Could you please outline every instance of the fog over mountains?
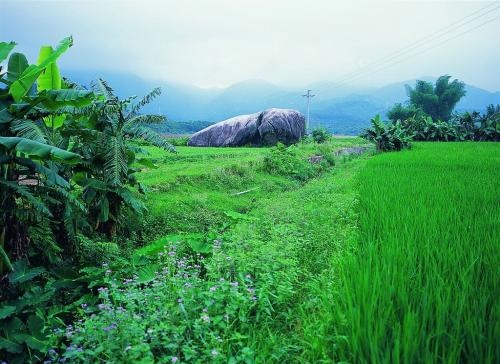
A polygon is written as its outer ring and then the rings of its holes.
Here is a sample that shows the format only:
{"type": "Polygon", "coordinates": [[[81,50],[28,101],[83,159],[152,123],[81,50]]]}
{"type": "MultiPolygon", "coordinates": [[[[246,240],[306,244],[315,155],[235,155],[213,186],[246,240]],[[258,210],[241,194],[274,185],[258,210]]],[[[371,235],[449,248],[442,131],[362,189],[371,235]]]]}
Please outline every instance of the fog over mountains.
{"type": "MultiPolygon", "coordinates": [[[[384,114],[395,102],[403,102],[407,100],[405,85],[414,86],[416,80],[408,80],[383,86],[378,88],[356,88],[343,85],[342,88],[332,82],[323,82],[305,85],[303,89],[293,89],[278,86],[262,80],[249,80],[240,82],[225,88],[213,88],[205,89],[190,85],[148,81],[131,74],[103,71],[65,71],[71,80],[83,85],[88,85],[89,81],[98,77],[106,79],[119,95],[124,97],[134,95],[141,96],[158,86],[162,88],[162,95],[147,107],[146,111],[164,114],[172,121],[200,121],[217,122],[236,115],[253,113],[271,107],[295,109],[306,113],[306,100],[301,95],[310,88],[316,96],[311,100],[311,127],[322,126],[337,134],[356,134],[369,125],[370,118],[377,114],[384,114]]],[[[490,104],[500,104],[500,92],[492,92],[470,85],[466,85],[467,94],[457,106],[456,111],[475,110],[482,111],[490,104]]],[[[430,77],[421,77],[417,79],[434,80],[430,77]]]]}

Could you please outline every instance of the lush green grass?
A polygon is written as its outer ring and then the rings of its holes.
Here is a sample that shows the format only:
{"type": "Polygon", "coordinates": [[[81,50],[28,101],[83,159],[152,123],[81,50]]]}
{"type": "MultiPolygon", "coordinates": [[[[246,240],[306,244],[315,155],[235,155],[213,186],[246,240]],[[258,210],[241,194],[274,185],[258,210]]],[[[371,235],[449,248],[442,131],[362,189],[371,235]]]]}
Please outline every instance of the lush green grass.
{"type": "Polygon", "coordinates": [[[500,270],[500,145],[491,143],[417,143],[414,150],[379,155],[371,159],[360,175],[360,244],[353,254],[342,260],[339,284],[329,315],[334,318],[332,324],[339,338],[337,359],[356,362],[383,363],[454,363],[458,362],[491,363],[500,360],[500,270]]]}
{"type": "MultiPolygon", "coordinates": [[[[268,173],[262,169],[262,161],[269,152],[269,148],[211,148],[177,147],[178,154],[171,154],[154,147],[145,147],[150,153],[149,158],[157,163],[158,168],[143,171],[137,176],[150,190],[146,203],[149,210],[144,223],[144,242],[168,234],[176,234],[180,232],[205,232],[220,228],[228,219],[225,213],[232,211],[245,213],[257,205],[259,200],[281,191],[293,190],[301,186],[301,182],[284,176],[268,173]],[[237,193],[250,190],[242,194],[237,193]]],[[[364,140],[357,138],[334,139],[322,147],[314,143],[306,144],[299,144],[295,149],[299,157],[304,159],[312,155],[325,153],[325,149],[330,152],[345,146],[364,144],[364,140]]]]}
{"type": "MultiPolygon", "coordinates": [[[[103,291],[100,298],[109,307],[84,319],[70,340],[79,350],[67,351],[65,356],[85,362],[90,358],[108,361],[167,362],[174,358],[183,363],[329,363],[336,362],[369,363],[419,363],[494,362],[498,361],[500,279],[497,266],[500,259],[499,224],[500,218],[499,145],[483,143],[417,143],[413,150],[352,159],[337,159],[335,167],[323,169],[316,179],[298,180],[287,175],[271,174],[263,166],[268,149],[207,149],[181,148],[178,155],[165,155],[152,148],[152,158],[160,159],[159,169],[147,171],[142,179],[153,191],[149,203],[152,221],[167,223],[153,228],[164,237],[134,252],[138,261],[161,253],[160,261],[134,269],[134,275],[123,286],[111,284],[109,292],[103,291]],[[204,258],[194,252],[201,237],[206,237],[204,258]],[[176,170],[171,160],[186,164],[186,170],[176,170]],[[256,188],[241,196],[233,192],[256,188]],[[213,218],[204,220],[200,211],[213,218]]],[[[299,145],[294,156],[301,160],[318,152],[316,145],[299,145]]],[[[122,274],[107,266],[112,272],[97,274],[112,282],[122,274]]],[[[343,146],[331,143],[330,150],[343,146]]]]}

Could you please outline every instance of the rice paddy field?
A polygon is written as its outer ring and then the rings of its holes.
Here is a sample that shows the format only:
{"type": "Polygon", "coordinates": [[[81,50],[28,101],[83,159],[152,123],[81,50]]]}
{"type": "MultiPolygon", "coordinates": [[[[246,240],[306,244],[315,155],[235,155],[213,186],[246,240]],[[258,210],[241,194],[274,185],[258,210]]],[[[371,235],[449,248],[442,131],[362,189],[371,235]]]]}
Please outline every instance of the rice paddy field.
{"type": "Polygon", "coordinates": [[[397,153],[385,153],[371,158],[359,174],[359,242],[351,254],[340,261],[340,277],[332,309],[339,313],[333,323],[337,336],[346,339],[339,341],[338,360],[353,362],[376,363],[498,363],[500,354],[500,145],[493,143],[416,143],[413,149],[397,153]]]}

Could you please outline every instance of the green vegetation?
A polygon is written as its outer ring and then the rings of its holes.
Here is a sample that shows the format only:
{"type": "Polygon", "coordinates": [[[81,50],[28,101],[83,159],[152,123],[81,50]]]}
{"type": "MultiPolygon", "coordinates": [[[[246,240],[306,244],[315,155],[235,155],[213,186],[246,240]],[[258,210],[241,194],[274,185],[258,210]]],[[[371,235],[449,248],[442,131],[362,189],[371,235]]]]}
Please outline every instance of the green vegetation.
{"type": "Polygon", "coordinates": [[[465,94],[464,83],[457,80],[449,82],[450,76],[441,76],[436,82],[435,86],[428,82],[418,80],[415,89],[408,87],[409,100],[406,105],[396,104],[388,113],[390,122],[382,122],[378,114],[371,122],[372,126],[362,133],[363,137],[375,143],[379,151],[399,150],[410,145],[410,141],[500,141],[500,106],[489,105],[485,113],[481,115],[479,112],[466,112],[461,115],[452,113],[456,104],[465,94]]]}
{"type": "Polygon", "coordinates": [[[41,47],[37,64],[30,64],[22,53],[11,53],[16,43],[0,43],[0,62],[8,59],[7,71],[1,68],[0,81],[6,86],[0,89],[0,288],[1,358],[14,362],[42,361],[53,342],[50,331],[71,319],[74,306],[88,291],[87,282],[78,279],[78,270],[92,263],[89,258],[99,250],[116,256],[120,255],[120,248],[114,240],[119,226],[125,223],[124,215],[133,211],[141,213],[144,206],[136,193],[144,191],[134,175],[139,171],[136,165],[142,163],[151,164],[138,157],[142,151],[132,140],[145,141],[170,151],[172,147],[166,140],[144,125],[164,121],[163,117],[139,114],[140,108],[160,93],[155,90],[137,103],[133,104],[133,98],[119,100],[104,80],[98,80],[93,90],[84,89],[61,77],[56,60],[72,46],[72,38],[66,38],[54,49],[49,46],[41,47]]]}
{"type": "Polygon", "coordinates": [[[469,143],[431,144],[416,144],[415,150],[381,155],[369,161],[360,175],[360,243],[350,256],[342,260],[339,287],[331,308],[331,314],[341,313],[333,323],[337,333],[347,339],[339,348],[339,359],[351,361],[387,363],[400,362],[470,362],[493,363],[500,357],[498,343],[500,339],[499,312],[500,275],[498,270],[500,225],[498,166],[500,162],[500,146],[496,144],[477,144],[469,143]]]}
{"type": "Polygon", "coordinates": [[[414,88],[407,86],[407,91],[409,98],[408,105],[404,106],[400,104],[396,104],[394,108],[388,111],[388,115],[391,120],[404,120],[413,113],[422,113],[436,120],[448,121],[452,114],[453,109],[460,100],[466,94],[465,89],[465,84],[455,79],[449,83],[451,76],[445,75],[437,79],[435,85],[426,81],[418,80],[414,88]]]}
{"type": "Polygon", "coordinates": [[[376,117],[371,120],[372,127],[365,130],[365,131],[361,136],[374,143],[378,151],[397,151],[410,146],[412,138],[406,129],[403,128],[399,120],[393,123],[384,123],[378,114],[376,117]]]}
{"type": "MultiPolygon", "coordinates": [[[[111,263],[100,270],[106,277],[100,290],[101,305],[94,310],[87,306],[81,310],[84,321],[60,334],[71,337],[71,348],[62,355],[76,362],[91,362],[111,358],[119,362],[172,362],[216,363],[295,362],[302,356],[304,362],[315,362],[315,358],[327,359],[332,349],[310,347],[310,340],[324,340],[317,336],[318,322],[308,322],[309,313],[315,310],[315,279],[325,271],[331,273],[331,263],[342,256],[344,247],[355,242],[355,198],[354,179],[362,164],[339,157],[335,170],[304,185],[292,175],[275,175],[274,188],[263,193],[256,190],[237,196],[217,191],[223,189],[208,179],[205,194],[211,197],[211,209],[215,212],[218,207],[224,209],[225,223],[212,241],[206,243],[206,250],[192,243],[199,237],[193,234],[170,235],[136,251],[135,260],[149,259],[153,265],[135,269],[133,274],[123,277],[111,263]],[[244,213],[226,210],[231,199],[243,199],[244,213]],[[142,319],[135,325],[136,316],[142,319]],[[218,199],[226,203],[217,205],[218,199]]],[[[274,154],[264,149],[235,148],[236,153],[269,156],[274,154]]],[[[198,222],[198,229],[204,228],[203,222],[192,220],[189,226],[193,228],[198,222]]],[[[254,169],[253,164],[239,163],[240,169],[254,169]]],[[[297,148],[302,153],[313,146],[304,145],[297,148]]],[[[187,148],[186,152],[196,154],[199,149],[187,148]]],[[[178,189],[189,189],[189,183],[183,184],[178,189]]],[[[164,205],[175,210],[174,202],[164,205]]],[[[218,153],[234,150],[219,149],[218,153]]],[[[185,214],[191,213],[179,206],[185,214]]],[[[172,190],[174,196],[181,191],[172,190]]]]}
{"type": "MultiPolygon", "coordinates": [[[[73,45],[69,37],[55,47],[41,47],[37,64],[30,65],[24,54],[12,53],[15,43],[0,43],[0,61],[8,63],[0,72],[0,160],[0,363],[232,363],[430,362],[499,362],[499,271],[499,145],[494,143],[416,143],[412,150],[374,155],[372,146],[360,138],[336,139],[320,128],[311,136],[292,146],[280,144],[270,148],[187,148],[186,137],[167,139],[148,127],[165,121],[163,116],[141,114],[139,110],[160,94],[157,88],[137,102],[134,97],[119,100],[108,83],[100,78],[87,90],[62,77],[55,61],[73,45]]],[[[380,151],[403,150],[413,140],[499,140],[499,107],[490,106],[485,114],[471,113],[449,117],[461,93],[460,83],[441,77],[435,86],[419,82],[410,95],[410,107],[396,106],[406,118],[385,123],[377,116],[364,136],[380,151]]]]}

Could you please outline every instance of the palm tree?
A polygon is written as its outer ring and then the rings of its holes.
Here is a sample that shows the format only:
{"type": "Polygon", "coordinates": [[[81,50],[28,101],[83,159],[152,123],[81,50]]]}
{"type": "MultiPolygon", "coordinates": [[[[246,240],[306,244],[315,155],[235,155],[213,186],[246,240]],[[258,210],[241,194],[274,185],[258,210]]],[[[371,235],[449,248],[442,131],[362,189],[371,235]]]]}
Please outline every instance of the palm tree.
{"type": "Polygon", "coordinates": [[[163,137],[149,128],[147,124],[161,123],[165,121],[165,116],[139,114],[140,109],[149,103],[162,92],[157,87],[138,102],[133,103],[134,98],[119,99],[107,82],[99,78],[93,85],[94,92],[99,95],[95,102],[89,107],[81,110],[81,116],[71,133],[77,137],[78,143],[76,149],[83,157],[86,162],[83,172],[76,175],[74,179],[82,188],[84,201],[88,204],[91,216],[95,216],[94,226],[97,231],[104,233],[110,238],[115,235],[120,213],[123,206],[131,208],[139,214],[146,208],[130,187],[136,188],[138,192],[144,193],[144,188],[137,180],[135,175],[137,163],[147,162],[140,158],[136,158],[136,154],[145,152],[132,141],[142,140],[168,151],[175,152],[175,148],[163,137]],[[87,124],[86,128],[82,127],[82,123],[87,124]]]}

